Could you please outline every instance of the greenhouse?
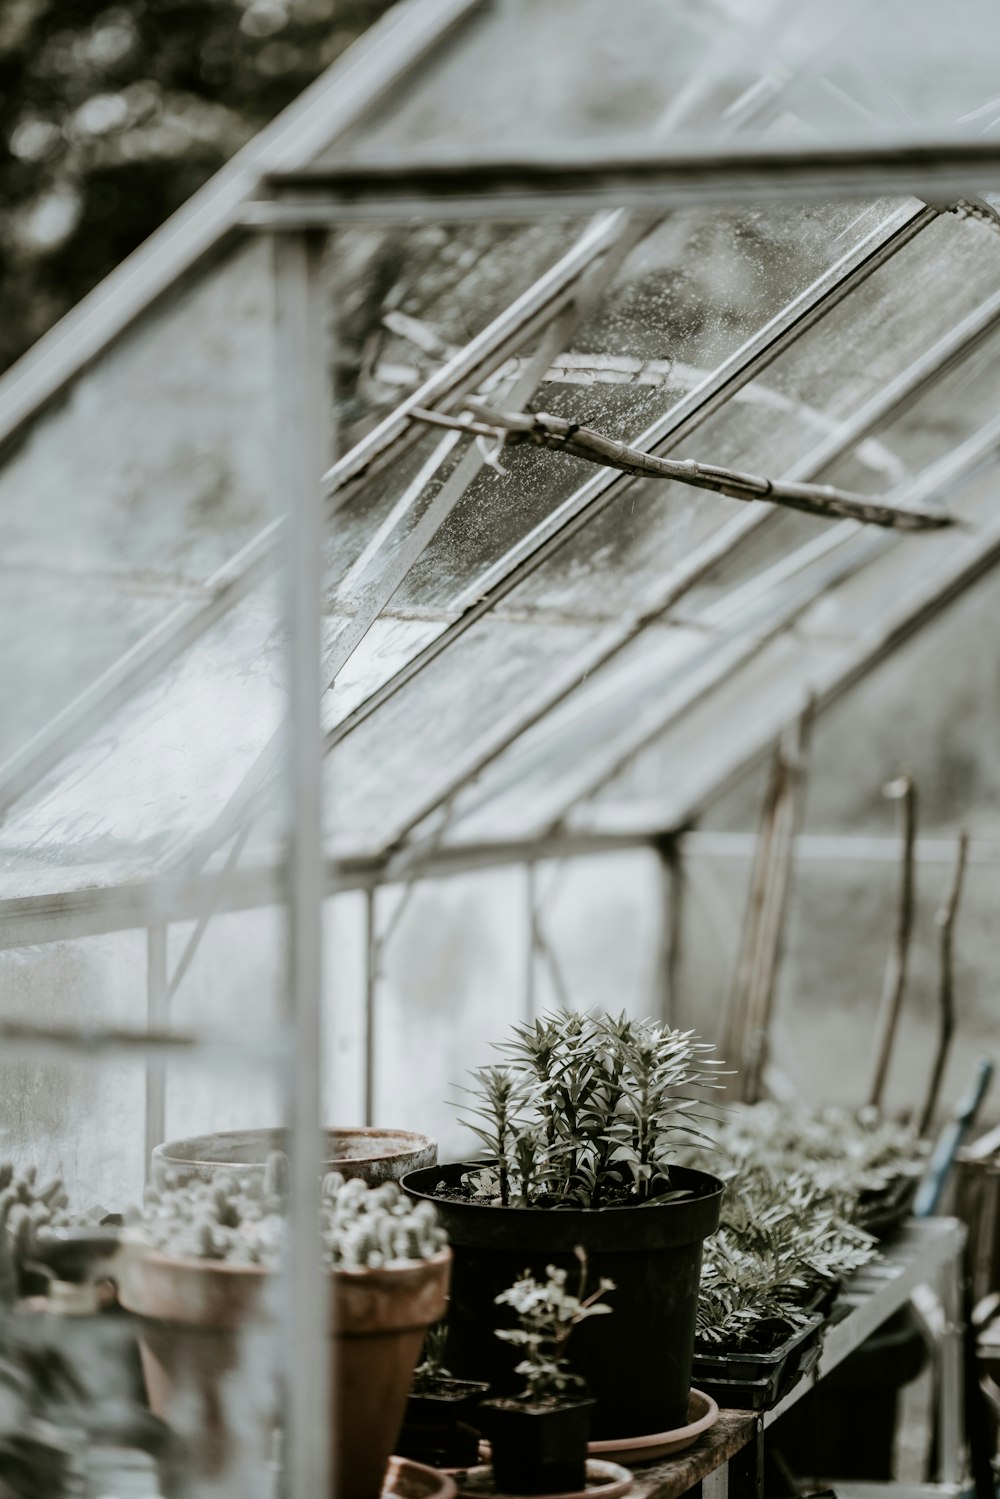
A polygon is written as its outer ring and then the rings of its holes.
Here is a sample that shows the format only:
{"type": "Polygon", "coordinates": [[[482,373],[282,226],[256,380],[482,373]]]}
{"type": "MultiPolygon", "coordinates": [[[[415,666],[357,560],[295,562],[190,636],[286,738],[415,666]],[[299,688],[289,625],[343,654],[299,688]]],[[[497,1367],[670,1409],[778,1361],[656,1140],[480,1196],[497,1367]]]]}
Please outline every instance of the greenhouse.
{"type": "Polygon", "coordinates": [[[995,1499],[1000,1471],[1000,1033],[993,935],[1000,862],[1000,645],[996,628],[1000,455],[1000,18],[984,0],[825,6],[810,0],[401,0],[0,378],[0,510],[4,516],[0,878],[0,1499],[372,1499],[524,1494],[761,1499],[995,1499]]]}

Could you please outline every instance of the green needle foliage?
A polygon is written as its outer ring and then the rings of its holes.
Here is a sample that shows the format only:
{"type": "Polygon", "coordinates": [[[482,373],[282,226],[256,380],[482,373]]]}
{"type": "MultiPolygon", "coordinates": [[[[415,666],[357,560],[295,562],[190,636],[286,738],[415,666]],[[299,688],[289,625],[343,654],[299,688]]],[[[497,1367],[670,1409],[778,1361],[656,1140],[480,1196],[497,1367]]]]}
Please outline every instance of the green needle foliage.
{"type": "Polygon", "coordinates": [[[800,1171],[821,1186],[856,1204],[865,1196],[887,1190],[902,1176],[921,1176],[926,1163],[924,1149],[914,1129],[887,1118],[871,1107],[856,1112],[833,1106],[815,1110],[795,1105],[764,1102],[734,1111],[719,1134],[719,1148],[735,1163],[754,1161],[766,1164],[776,1173],[800,1171]]]}
{"type": "Polygon", "coordinates": [[[714,1049],[690,1033],[626,1017],[567,1012],[545,1016],[528,1025],[514,1026],[510,1037],[497,1045],[506,1062],[474,1071],[464,1122],[483,1145],[489,1163],[465,1178],[471,1195],[518,1207],[598,1207],[642,1202],[663,1197],[669,1180],[669,1164],[680,1143],[711,1144],[699,1125],[706,1117],[704,1091],[717,1087],[721,1062],[709,1055],[714,1049]]]}
{"type": "Polygon", "coordinates": [[[570,1371],[566,1354],[567,1343],[574,1328],[590,1317],[609,1313],[614,1309],[599,1300],[608,1291],[615,1289],[614,1281],[602,1277],[595,1292],[586,1296],[587,1260],[584,1251],[578,1247],[576,1252],[581,1268],[576,1295],[567,1288],[568,1272],[550,1265],[546,1269],[547,1280],[539,1283],[527,1270],[511,1287],[496,1297],[496,1304],[510,1306],[517,1313],[518,1328],[495,1330],[498,1338],[524,1350],[524,1357],[514,1371],[525,1376],[525,1388],[518,1398],[527,1404],[557,1403],[572,1390],[581,1390],[585,1384],[583,1379],[570,1371]]]}
{"type": "Polygon", "coordinates": [[[808,1321],[811,1304],[877,1255],[875,1240],[847,1218],[851,1200],[797,1172],[789,1176],[775,1173],[762,1163],[724,1161],[717,1169],[727,1182],[719,1231],[705,1242],[696,1332],[700,1345],[738,1350],[747,1344],[766,1352],[808,1321]]]}

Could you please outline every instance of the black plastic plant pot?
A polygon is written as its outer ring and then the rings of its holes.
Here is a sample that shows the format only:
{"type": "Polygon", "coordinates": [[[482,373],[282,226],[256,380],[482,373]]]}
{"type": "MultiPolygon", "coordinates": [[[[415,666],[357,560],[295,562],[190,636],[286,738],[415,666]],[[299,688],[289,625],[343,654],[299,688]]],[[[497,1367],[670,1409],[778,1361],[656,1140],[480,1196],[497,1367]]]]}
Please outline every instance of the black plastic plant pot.
{"type": "Polygon", "coordinates": [[[436,1467],[472,1467],[478,1462],[479,1418],[476,1408],[489,1392],[486,1383],[443,1378],[435,1381],[432,1388],[409,1397],[402,1429],[395,1450],[401,1456],[436,1467]]]}
{"type": "Polygon", "coordinates": [[[572,1286],[579,1267],[573,1249],[579,1245],[588,1253],[588,1289],[607,1276],[616,1288],[604,1297],[614,1314],[590,1318],[575,1329],[568,1348],[570,1366],[584,1378],[596,1404],[592,1434],[597,1440],[655,1434],[684,1425],[687,1418],[703,1240],[717,1229],[724,1184],[710,1174],[675,1166],[670,1172],[670,1187],[686,1189],[691,1195],[633,1206],[598,1209],[502,1207],[434,1195],[440,1183],[455,1191],[474,1164],[461,1163],[412,1172],[401,1183],[412,1197],[433,1201],[454,1250],[445,1361],[456,1377],[488,1380],[494,1396],[516,1395],[522,1383],[513,1371],[521,1352],[495,1337],[496,1327],[516,1325],[511,1309],[495,1306],[495,1298],[527,1270],[544,1281],[548,1264],[568,1270],[572,1286]]]}
{"type": "Polygon", "coordinates": [[[443,1378],[434,1381],[433,1387],[420,1393],[411,1393],[407,1402],[405,1420],[407,1424],[435,1428],[445,1428],[460,1420],[469,1421],[476,1405],[486,1397],[490,1388],[486,1382],[443,1378]]]}
{"type": "Polygon", "coordinates": [[[587,1399],[549,1405],[531,1405],[515,1400],[500,1399],[483,1402],[479,1412],[483,1430],[491,1443],[495,1491],[502,1494],[553,1495],[582,1491],[586,1485],[586,1461],[594,1401],[587,1399]]]}
{"type": "Polygon", "coordinates": [[[696,1386],[713,1397],[720,1406],[737,1409],[768,1409],[780,1401],[817,1360],[821,1349],[819,1334],[825,1320],[821,1314],[813,1314],[803,1327],[794,1331],[776,1347],[765,1353],[749,1351],[720,1352],[695,1349],[693,1375],[696,1386]]]}

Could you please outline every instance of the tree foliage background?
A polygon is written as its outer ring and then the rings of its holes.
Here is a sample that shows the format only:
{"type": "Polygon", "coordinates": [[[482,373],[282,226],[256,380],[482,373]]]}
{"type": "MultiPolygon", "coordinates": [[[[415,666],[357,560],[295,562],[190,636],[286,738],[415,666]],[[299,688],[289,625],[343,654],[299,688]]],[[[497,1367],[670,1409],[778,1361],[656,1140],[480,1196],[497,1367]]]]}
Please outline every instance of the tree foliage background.
{"type": "Polygon", "coordinates": [[[119,0],[0,0],[0,369],[9,365],[155,228],[385,10],[392,0],[119,0]]]}

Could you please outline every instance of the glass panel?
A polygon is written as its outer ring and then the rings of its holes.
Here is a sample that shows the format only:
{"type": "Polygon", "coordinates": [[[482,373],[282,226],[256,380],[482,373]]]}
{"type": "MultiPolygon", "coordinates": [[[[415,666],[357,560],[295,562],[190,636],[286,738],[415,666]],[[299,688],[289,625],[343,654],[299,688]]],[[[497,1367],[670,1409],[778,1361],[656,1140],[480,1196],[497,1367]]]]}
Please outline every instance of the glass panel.
{"type": "MultiPolygon", "coordinates": [[[[760,376],[675,447],[671,454],[778,477],[806,459],[818,443],[997,289],[1000,278],[1000,237],[983,225],[944,214],[803,335],[760,376]],[[915,285],[926,312],[919,320],[911,316],[915,285]]],[[[668,482],[647,479],[624,487],[613,501],[500,604],[498,611],[553,610],[564,614],[613,617],[630,608],[689,552],[748,508],[744,504],[668,482]]],[[[677,612],[686,618],[821,532],[828,522],[790,513],[769,524],[688,593],[677,612]]],[[[885,423],[872,436],[853,446],[849,487],[885,494],[908,472],[903,448],[885,423]]],[[[819,480],[847,484],[848,475],[839,469],[815,475],[819,480]]],[[[926,423],[936,410],[935,386],[921,404],[926,423]]],[[[963,382],[956,376],[957,395],[945,397],[946,408],[960,404],[963,382]]],[[[942,432],[942,446],[951,446],[948,432],[942,432]]]]}
{"type": "Polygon", "coordinates": [[[146,586],[182,581],[199,585],[271,519],[271,447],[272,297],[267,244],[255,238],[233,251],[213,269],[171,293],[79,377],[62,399],[32,424],[0,469],[0,513],[4,521],[5,549],[38,557],[70,574],[139,574],[146,586]]]}
{"type": "MultiPolygon", "coordinates": [[[[552,367],[532,405],[620,440],[633,441],[818,277],[899,208],[895,202],[738,213],[689,210],[674,215],[646,235],[628,257],[594,313],[570,340],[566,359],[552,367]]],[[[480,475],[398,591],[397,604],[426,609],[474,586],[474,579],[598,471],[593,464],[549,451],[514,447],[501,455],[506,478],[488,469],[480,475]]],[[[785,417],[801,415],[796,402],[758,381],[739,396],[754,429],[764,408],[776,407],[785,417]]],[[[831,420],[815,415],[816,436],[829,430],[831,420]]]]}
{"type": "Polygon", "coordinates": [[[367,225],[343,229],[331,236],[326,272],[336,336],[336,387],[341,451],[346,451],[448,358],[502,313],[571,247],[585,227],[580,221],[546,221],[536,224],[421,225],[385,228],[367,225]]]}
{"type": "Polygon", "coordinates": [[[180,858],[186,844],[216,816],[280,723],[283,705],[281,644],[276,635],[275,615],[260,595],[231,612],[153,684],[111,718],[102,732],[54,769],[6,818],[0,838],[8,890],[17,895],[128,879],[153,870],[168,851],[180,858]]]}
{"type": "Polygon", "coordinates": [[[70,577],[56,569],[55,576],[39,561],[33,569],[26,560],[12,561],[9,567],[0,562],[0,635],[5,645],[0,657],[0,763],[19,749],[180,602],[184,595],[169,592],[148,594],[123,591],[129,586],[70,577]],[[72,652],[40,651],[39,642],[57,640],[74,642],[72,652]]]}
{"type": "Polygon", "coordinates": [[[747,140],[801,144],[947,140],[996,128],[996,94],[990,62],[998,40],[998,17],[989,0],[961,0],[947,11],[932,0],[896,0],[876,6],[854,3],[832,8],[820,0],[801,0],[793,7],[768,1],[671,4],[658,0],[619,0],[611,29],[604,0],[555,0],[541,8],[528,0],[478,11],[363,123],[327,153],[333,159],[453,157],[459,141],[463,159],[601,148],[646,151],[657,134],[679,149],[728,149],[747,140]]]}
{"type": "Polygon", "coordinates": [[[390,1128],[405,1125],[436,1137],[441,1160],[468,1158],[471,1137],[459,1124],[461,1089],[468,1082],[467,1071],[490,1058],[490,1047],[512,1023],[526,1018],[524,984],[527,919],[522,870],[516,868],[487,871],[452,880],[418,883],[406,890],[391,886],[379,892],[379,929],[386,931],[402,899],[405,905],[385,951],[378,991],[375,1043],[376,1123],[390,1128]]]}
{"type": "Polygon", "coordinates": [[[473,746],[482,740],[497,723],[579,650],[587,632],[568,626],[534,623],[520,627],[486,618],[473,626],[449,649],[336,746],[326,761],[326,817],[337,847],[354,852],[367,852],[395,834],[397,825],[460,768],[473,746]]]}
{"type": "MultiPolygon", "coordinates": [[[[743,339],[749,336],[839,257],[899,210],[896,204],[878,203],[753,213],[682,212],[649,232],[629,255],[599,307],[570,342],[571,348],[540,387],[535,403],[571,420],[593,424],[610,435],[634,440],[743,339]],[[724,295],[714,312],[711,291],[722,286],[724,295]]],[[[476,596],[476,580],[599,470],[584,461],[542,449],[513,447],[502,455],[505,476],[484,466],[403,581],[371,637],[363,643],[325,709],[332,726],[438,633],[456,607],[476,596]]],[[[520,589],[503,611],[523,617],[545,603],[574,617],[605,616],[631,606],[640,563],[658,577],[664,559],[697,543],[738,509],[734,503],[659,484],[636,485],[520,589]],[[595,577],[600,586],[578,586],[595,577]]],[[[328,573],[331,611],[347,609],[351,594],[336,598],[333,591],[379,528],[388,526],[396,506],[441,441],[441,433],[426,433],[392,468],[356,493],[332,520],[328,573]]],[[[815,441],[835,424],[759,380],[734,397],[747,411],[746,432],[756,437],[762,407],[815,441]]],[[[454,466],[457,450],[446,458],[373,566],[368,578],[376,578],[454,466]]],[[[501,368],[508,376],[525,361],[523,355],[501,368]]]]}

